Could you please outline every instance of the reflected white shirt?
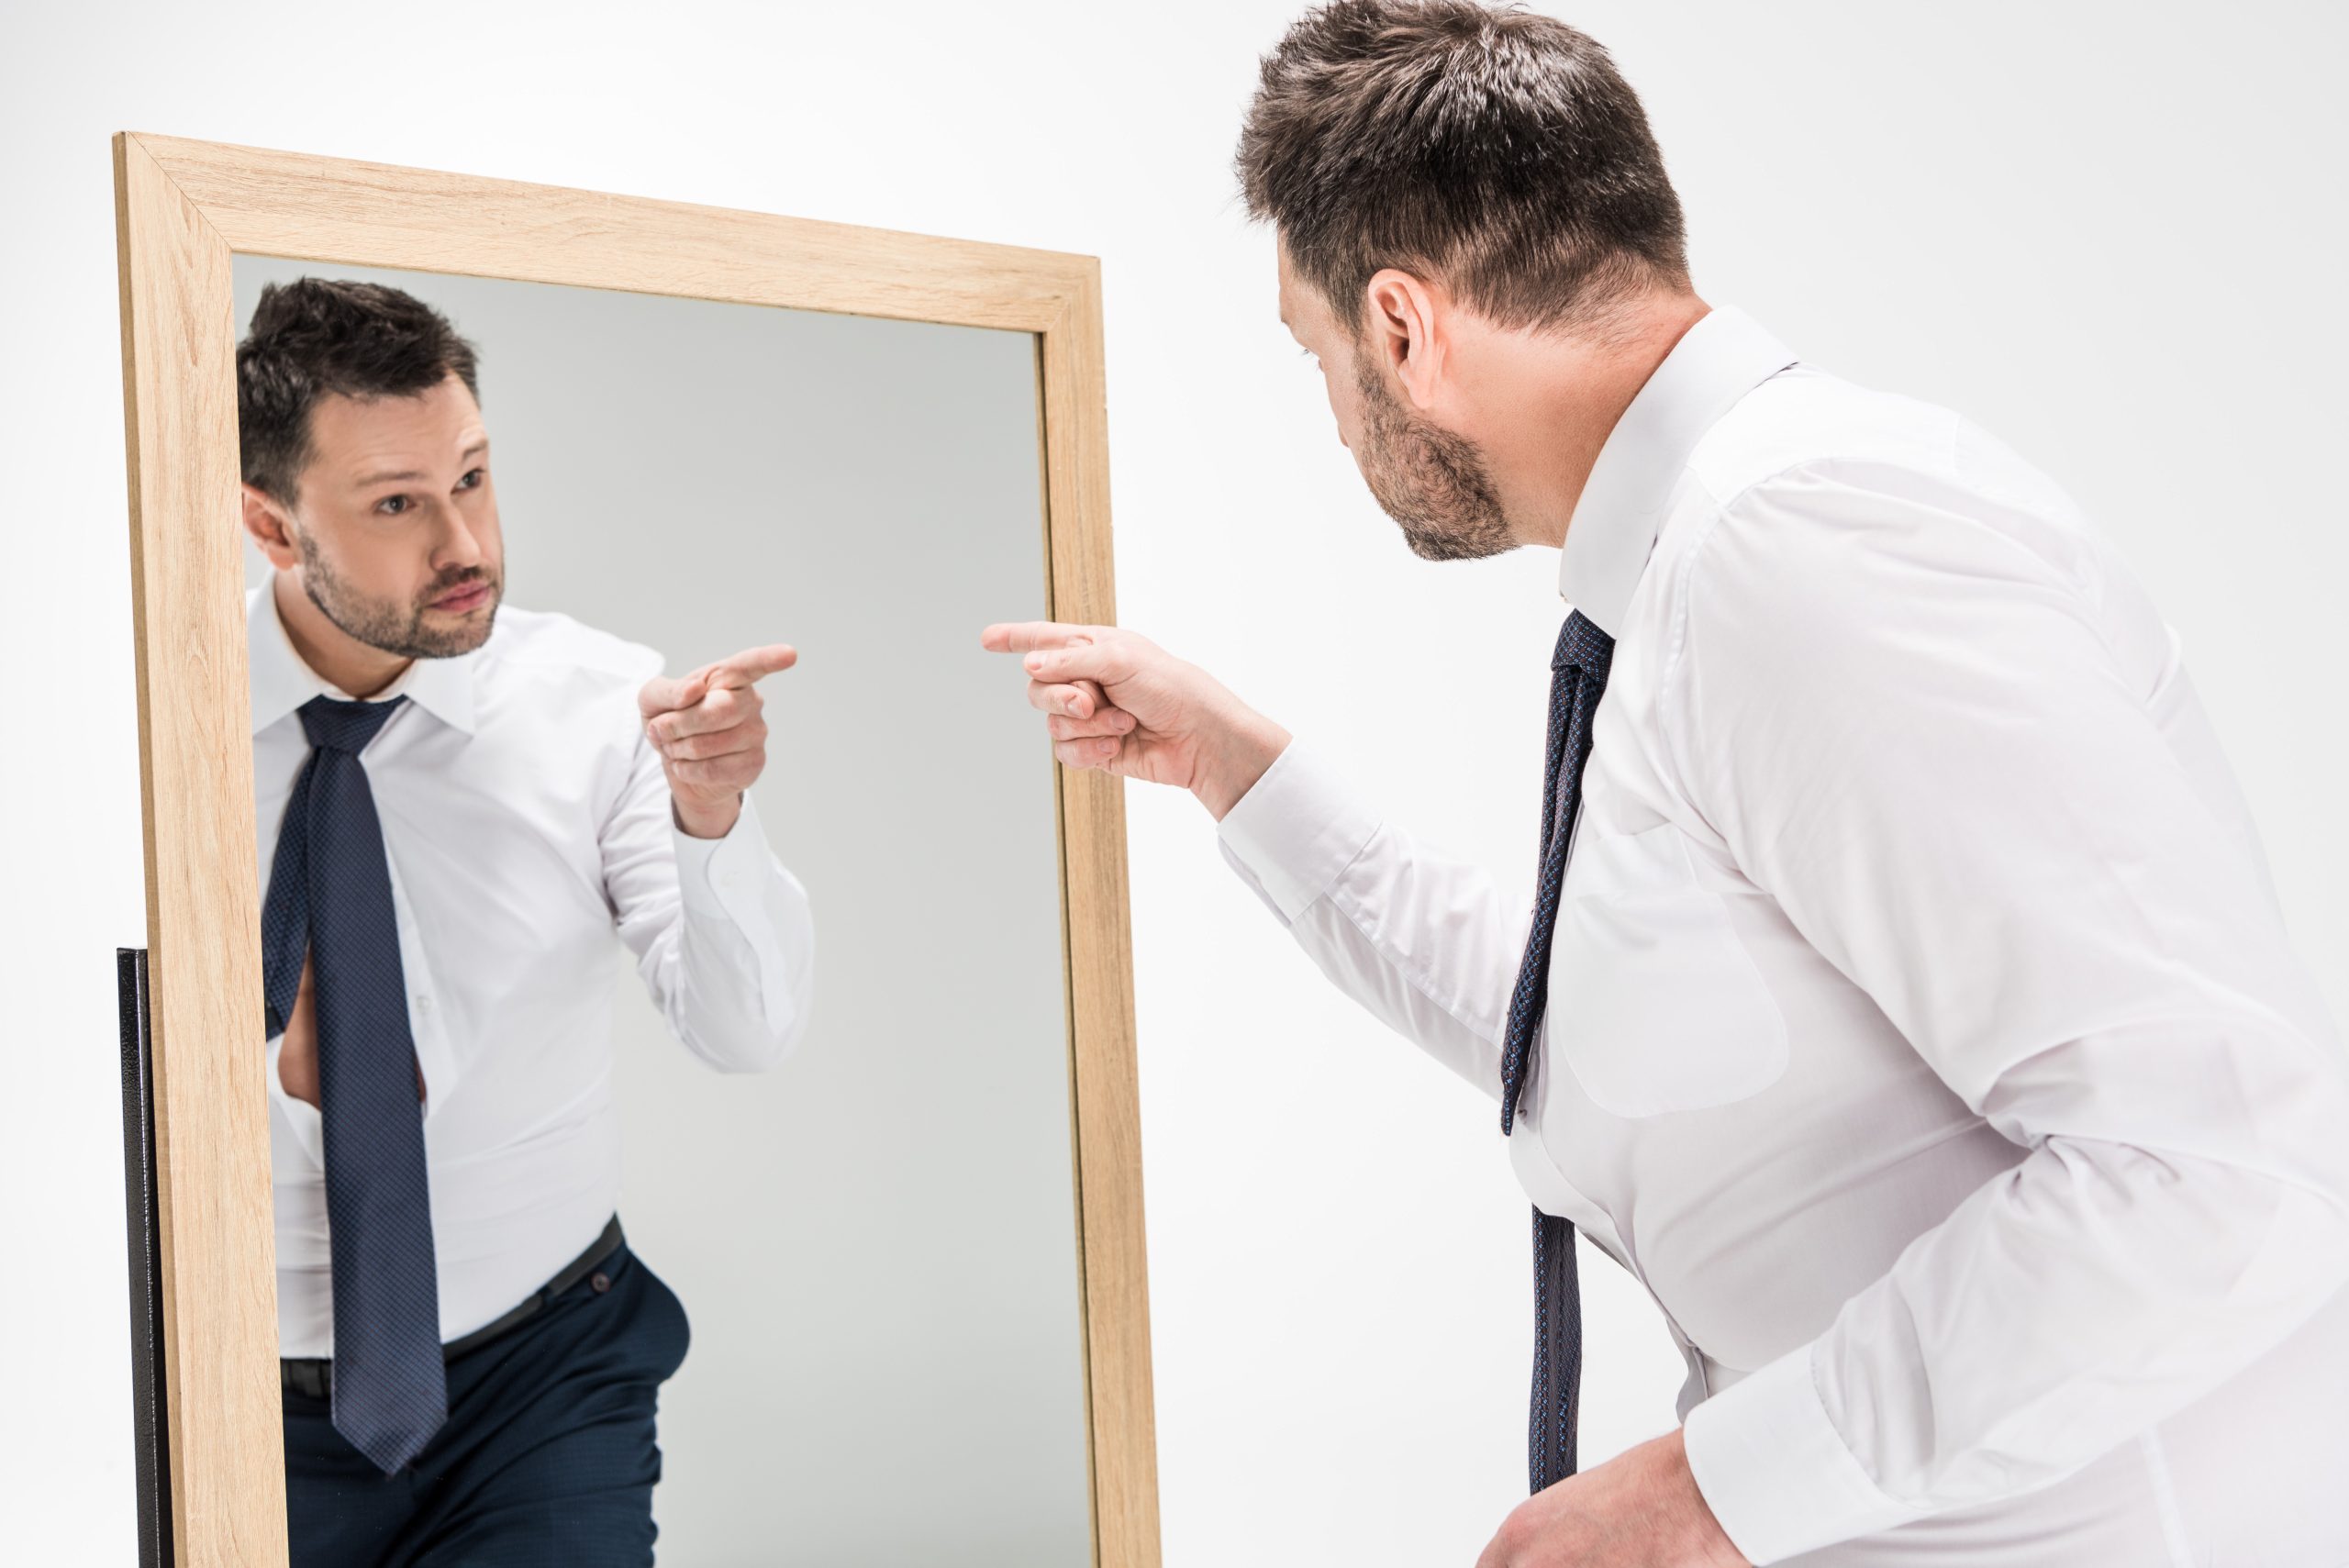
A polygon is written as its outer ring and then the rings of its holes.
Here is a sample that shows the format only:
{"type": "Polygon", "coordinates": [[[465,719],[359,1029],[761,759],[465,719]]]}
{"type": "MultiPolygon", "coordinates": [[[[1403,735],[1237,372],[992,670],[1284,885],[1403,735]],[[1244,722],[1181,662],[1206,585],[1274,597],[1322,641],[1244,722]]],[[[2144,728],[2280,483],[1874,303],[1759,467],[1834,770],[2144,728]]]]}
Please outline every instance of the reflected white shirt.
{"type": "MultiPolygon", "coordinates": [[[[460,658],[418,661],[376,700],[408,697],[362,754],[389,860],[416,1057],[425,1084],[424,1126],[443,1340],[464,1335],[511,1309],[586,1247],[616,1210],[620,1179],[618,1111],[612,1094],[614,960],[624,943],[673,1033],[720,1071],[761,1071],[782,1060],[809,1007],[813,943],[807,896],[769,850],[750,801],[727,838],[704,841],[676,830],[662,762],[642,732],[636,695],[662,665],[660,654],[557,616],[503,606],[484,647],[460,658]]],[[[318,1111],[284,1092],[275,1038],[268,1048],[281,1355],[331,1355],[330,1263],[318,1111]]],[[[285,804],[309,749],[296,709],[328,688],[292,649],[266,581],[247,603],[260,880],[264,895],[285,804]]]]}
{"type": "MultiPolygon", "coordinates": [[[[1509,1152],[1523,1186],[1650,1287],[1691,1365],[1681,1406],[1694,1475],[1735,1544],[1754,1562],[1823,1564],[2332,1564],[2349,1562],[2349,1514],[2333,1502],[2349,1432],[2349,1063],[2287,939],[2251,821],[2164,622],[2110,549],[2046,478],[1955,415],[1813,371],[1744,317],[1719,310],[1693,328],[1631,406],[1598,457],[1561,555],[1562,595],[1618,639],[1555,933],[1547,1022],[1509,1152]]],[[[1530,918],[1479,868],[1443,858],[1386,822],[1296,744],[1222,821],[1223,850],[1319,965],[1372,1011],[1497,1098],[1499,1039],[1530,918]]]]}

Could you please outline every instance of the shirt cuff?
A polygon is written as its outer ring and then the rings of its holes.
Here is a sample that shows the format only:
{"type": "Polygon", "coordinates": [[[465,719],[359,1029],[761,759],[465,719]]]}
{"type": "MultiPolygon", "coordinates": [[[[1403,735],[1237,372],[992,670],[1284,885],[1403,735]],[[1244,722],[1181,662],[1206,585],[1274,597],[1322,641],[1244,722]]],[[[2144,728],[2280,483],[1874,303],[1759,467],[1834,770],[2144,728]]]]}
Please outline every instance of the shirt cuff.
{"type": "Polygon", "coordinates": [[[1223,847],[1253,876],[1284,919],[1294,921],[1302,911],[1328,893],[1346,868],[1359,856],[1381,824],[1378,816],[1354,799],[1345,784],[1301,742],[1292,740],[1245,795],[1227,812],[1219,827],[1223,847]]]}
{"type": "Polygon", "coordinates": [[[770,851],[749,793],[744,793],[740,816],[725,836],[716,839],[696,838],[671,823],[682,899],[689,912],[744,924],[743,910],[756,911],[770,851]]]}
{"type": "Polygon", "coordinates": [[[672,824],[681,895],[687,916],[726,921],[740,935],[753,961],[759,989],[759,1012],[771,1033],[785,1034],[795,1015],[785,962],[767,895],[771,883],[788,879],[769,848],[750,794],[743,794],[741,813],[725,836],[717,840],[697,839],[672,824]]]}
{"type": "Polygon", "coordinates": [[[1754,1565],[1766,1564],[1921,1518],[1933,1510],[1892,1497],[1879,1488],[1845,1443],[1820,1399],[1811,1368],[1812,1344],[1805,1344],[1696,1407],[1684,1423],[1685,1451],[1698,1487],[1731,1543],[1754,1565]]]}

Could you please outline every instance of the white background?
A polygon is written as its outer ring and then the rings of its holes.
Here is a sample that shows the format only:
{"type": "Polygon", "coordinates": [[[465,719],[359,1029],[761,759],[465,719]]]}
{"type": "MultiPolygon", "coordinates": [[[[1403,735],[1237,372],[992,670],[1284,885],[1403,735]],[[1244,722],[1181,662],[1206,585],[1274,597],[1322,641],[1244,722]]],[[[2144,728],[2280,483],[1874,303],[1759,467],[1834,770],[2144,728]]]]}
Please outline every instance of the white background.
{"type": "MultiPolygon", "coordinates": [[[[1559,613],[1548,554],[1438,568],[1407,555],[1334,440],[1316,379],[1274,320],[1270,239],[1241,223],[1227,162],[1254,67],[1295,7],[1264,4],[567,5],[184,6],[149,3],[0,10],[6,559],[0,579],[0,879],[6,1081],[0,1092],[0,1507],[10,1560],[57,1565],[134,1561],[111,949],[144,940],[108,133],[134,128],[1097,253],[1105,260],[1119,578],[1122,614],[1334,751],[1398,818],[1528,882],[1546,653],[1559,613]]],[[[1963,409],[2048,468],[2105,521],[2174,619],[2269,845],[2291,927],[2340,1017],[2349,1009],[2338,596],[2349,559],[2335,482],[2349,405],[2344,384],[2343,11],[2332,4],[1899,6],[1600,0],[1570,16],[1609,45],[1648,104],[1689,211],[1699,289],[1743,306],[1818,364],[1963,409]]],[[[1170,1563],[1468,1564],[1520,1490],[1527,1227],[1488,1105],[1330,994],[1215,857],[1207,818],[1185,798],[1132,792],[1130,803],[1165,1547],[1170,1563]]],[[[1678,1366],[1637,1286],[1586,1258],[1589,1458],[1664,1428],[1678,1366]]]]}

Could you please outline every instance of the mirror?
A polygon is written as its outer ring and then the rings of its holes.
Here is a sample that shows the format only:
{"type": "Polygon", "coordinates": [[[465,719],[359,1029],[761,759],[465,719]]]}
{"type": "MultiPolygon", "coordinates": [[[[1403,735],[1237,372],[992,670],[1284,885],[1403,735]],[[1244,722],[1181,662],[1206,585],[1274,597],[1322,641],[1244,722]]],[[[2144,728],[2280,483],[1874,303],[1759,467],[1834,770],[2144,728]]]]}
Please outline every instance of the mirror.
{"type": "Polygon", "coordinates": [[[214,644],[216,658],[140,663],[150,838],[155,902],[157,1162],[177,1201],[162,1223],[173,1535],[185,1561],[227,1540],[234,1558],[309,1564],[463,1561],[517,1538],[576,1560],[649,1561],[647,1507],[662,1563],[1057,1565],[1156,1562],[1121,857],[1114,801],[1059,774],[1030,725],[1005,721],[1022,673],[978,647],[979,628],[1106,596],[1106,553],[1081,493],[1100,473],[1075,373],[1097,384],[1097,297],[1002,295],[1058,257],[598,197],[593,239],[518,258],[499,247],[573,194],[128,137],[118,144],[133,406],[135,593],[145,650],[214,644]],[[233,165],[244,231],[221,269],[142,241],[140,180],[228,203],[207,177],[233,165]],[[164,411],[217,395],[141,339],[177,311],[204,364],[247,348],[242,448],[164,411]],[[193,711],[230,737],[242,706],[252,771],[195,766],[170,726],[193,711]],[[317,202],[378,203],[404,177],[411,198],[323,240],[317,202]],[[164,486],[234,474],[238,511],[163,505],[164,486]],[[439,358],[423,384],[378,384],[419,339],[439,358]],[[188,1203],[262,1178],[268,1207],[188,1203]],[[239,558],[244,591],[234,621],[217,613],[239,558]]]}
{"type": "MultiPolygon", "coordinates": [[[[751,792],[767,845],[808,895],[815,958],[785,929],[765,933],[791,1006],[808,1012],[781,1062],[719,1073],[674,1036],[619,928],[683,919],[674,895],[571,922],[563,887],[598,848],[591,832],[549,854],[504,852],[548,796],[603,806],[609,793],[515,778],[526,800],[495,799],[500,774],[471,767],[436,782],[447,748],[369,747],[369,773],[423,973],[406,979],[450,1022],[415,1029],[432,1084],[424,1121],[448,1340],[500,1317],[597,1238],[613,1185],[630,1252],[684,1301],[692,1349],[659,1396],[661,1556],[691,1563],[1080,1565],[1090,1554],[1053,778],[1027,728],[1003,721],[1016,669],[976,647],[988,620],[1041,618],[1046,602],[1035,353],[1028,335],[487,280],[237,259],[234,277],[248,343],[262,290],[319,279],[379,284],[437,311],[473,345],[502,554],[501,623],[467,665],[477,728],[458,748],[599,721],[612,743],[560,755],[624,762],[638,714],[609,709],[643,682],[605,673],[622,643],[659,651],[671,676],[765,644],[795,645],[801,663],[764,679],[770,761],[751,792]],[[486,883],[507,900],[485,928],[454,918],[486,883]],[[513,661],[583,662],[584,671],[517,681],[513,661]],[[507,702],[564,705],[558,714],[506,715],[507,702]],[[543,909],[562,937],[514,924],[543,909]]],[[[279,1081],[271,1089],[281,1313],[314,1319],[331,1271],[319,1215],[326,1170],[292,1119],[316,1120],[279,1081]]],[[[335,466],[431,441],[413,414],[346,398],[334,448],[312,453],[310,489],[342,484],[335,466]]],[[[290,712],[257,740],[258,842],[269,862],[305,743],[290,712]]],[[[607,899],[627,898],[628,856],[667,851],[666,831],[622,839],[603,822],[607,899]]],[[[293,592],[259,551],[248,544],[250,595],[293,592]]],[[[367,500],[421,493],[422,480],[364,486],[367,500]]],[[[366,521],[383,541],[430,525],[366,521]]]]}

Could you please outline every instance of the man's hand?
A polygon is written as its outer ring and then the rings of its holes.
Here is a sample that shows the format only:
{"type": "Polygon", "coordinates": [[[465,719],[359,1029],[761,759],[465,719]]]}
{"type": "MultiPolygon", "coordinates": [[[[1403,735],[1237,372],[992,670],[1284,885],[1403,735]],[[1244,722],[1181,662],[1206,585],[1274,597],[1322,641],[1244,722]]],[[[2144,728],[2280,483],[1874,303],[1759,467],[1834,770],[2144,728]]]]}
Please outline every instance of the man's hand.
{"type": "Polygon", "coordinates": [[[751,649],[700,668],[681,678],[655,677],[640,693],[640,706],[649,739],[662,757],[678,827],[691,837],[707,839],[724,838],[740,817],[742,793],[763,771],[767,732],[757,681],[794,666],[798,655],[788,646],[775,645],[751,649]]]}
{"type": "MultiPolygon", "coordinates": [[[[289,1096],[316,1107],[322,1108],[316,1022],[314,964],[306,952],[295,1005],[285,1023],[279,1051],[278,1071],[281,1085],[289,1096]]],[[[419,1102],[425,1098],[426,1090],[419,1062],[416,1069],[419,1102]]]]}
{"type": "Polygon", "coordinates": [[[1058,761],[1074,769],[1094,769],[1191,790],[1219,821],[1289,744],[1288,732],[1247,706],[1205,672],[1169,655],[1144,638],[1117,628],[1034,622],[990,626],[982,635],[988,651],[1025,654],[1030,705],[1044,712],[1058,761]]]}
{"type": "Polygon", "coordinates": [[[1747,1568],[1746,1559],[1731,1544],[1697,1486],[1687,1460],[1681,1431],[1676,1429],[1537,1494],[1513,1511],[1478,1561],[1477,1568],[1747,1568]]]}

